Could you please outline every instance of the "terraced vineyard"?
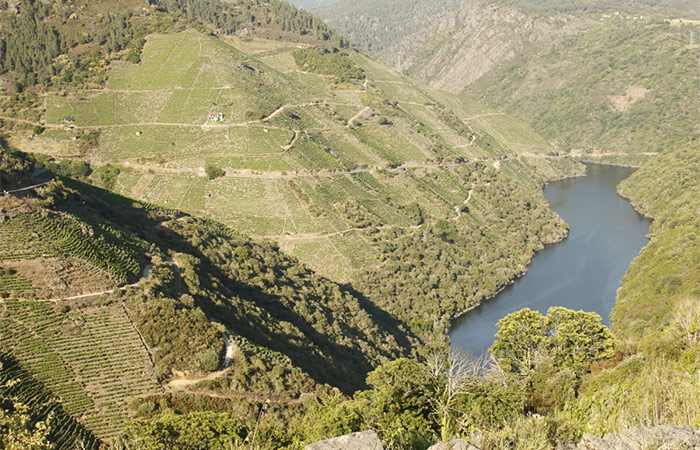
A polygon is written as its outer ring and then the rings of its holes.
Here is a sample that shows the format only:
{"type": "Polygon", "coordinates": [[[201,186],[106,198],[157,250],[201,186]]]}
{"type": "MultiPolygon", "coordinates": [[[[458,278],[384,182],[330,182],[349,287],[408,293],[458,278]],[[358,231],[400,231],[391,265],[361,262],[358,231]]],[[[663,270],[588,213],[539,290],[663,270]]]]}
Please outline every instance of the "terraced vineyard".
{"type": "MultiPolygon", "coordinates": [[[[294,61],[295,44],[257,40],[247,41],[232,38],[223,42],[191,30],[175,34],[149,36],[140,64],[121,62],[112,66],[106,88],[47,97],[46,132],[32,144],[43,143],[40,151],[55,152],[67,138],[62,119],[73,116],[75,132],[100,130],[99,146],[85,156],[95,165],[110,163],[120,168],[113,190],[125,195],[216,220],[250,235],[275,239],[285,250],[334,280],[350,280],[359,270],[376,265],[376,243],[361,230],[371,224],[401,229],[418,225],[409,212],[417,202],[430,220],[446,217],[455,218],[470,188],[459,181],[480,161],[488,165],[506,155],[540,155],[551,151],[546,142],[523,123],[456,96],[424,88],[360,54],[347,54],[346,63],[363,71],[367,79],[341,83],[334,77],[300,70],[294,61]],[[222,168],[226,176],[210,180],[203,174],[206,164],[222,168]],[[424,184],[427,177],[436,177],[439,187],[424,184]],[[365,217],[365,226],[360,227],[356,215],[365,217]],[[209,120],[209,113],[216,113],[216,120],[209,120]]],[[[522,156],[523,162],[507,173],[532,185],[532,167],[544,167],[522,156]]],[[[557,177],[569,172],[573,166],[561,165],[557,177]]]]}
{"type": "Polygon", "coordinates": [[[61,305],[45,301],[23,301],[5,300],[2,304],[2,313],[0,317],[0,345],[15,356],[23,368],[59,397],[66,412],[77,419],[99,438],[108,439],[116,435],[128,417],[128,401],[136,396],[159,392],[160,388],[151,370],[148,355],[121,304],[105,304],[98,306],[61,305]]]}
{"type": "Polygon", "coordinates": [[[51,212],[47,215],[33,212],[26,212],[17,215],[4,222],[0,228],[0,264],[12,269],[17,273],[0,277],[0,291],[6,291],[22,296],[24,291],[33,290],[27,279],[39,279],[37,267],[47,268],[53,264],[60,266],[59,275],[52,290],[43,285],[42,296],[61,295],[71,291],[73,283],[91,286],[114,287],[117,283],[137,279],[140,275],[145,244],[110,225],[94,220],[91,225],[71,214],[51,212]]]}
{"type": "Polygon", "coordinates": [[[26,278],[19,274],[7,272],[0,272],[0,292],[22,292],[32,290],[32,284],[30,280],[26,278]]]}
{"type": "Polygon", "coordinates": [[[44,420],[50,416],[52,417],[50,439],[54,442],[57,449],[73,449],[75,445],[83,444],[85,449],[98,449],[98,442],[91,433],[84,429],[81,424],[68,414],[63,406],[45,386],[34,378],[30,373],[22,368],[16,359],[2,351],[0,355],[0,394],[8,398],[13,398],[27,406],[34,413],[33,420],[44,420]]]}

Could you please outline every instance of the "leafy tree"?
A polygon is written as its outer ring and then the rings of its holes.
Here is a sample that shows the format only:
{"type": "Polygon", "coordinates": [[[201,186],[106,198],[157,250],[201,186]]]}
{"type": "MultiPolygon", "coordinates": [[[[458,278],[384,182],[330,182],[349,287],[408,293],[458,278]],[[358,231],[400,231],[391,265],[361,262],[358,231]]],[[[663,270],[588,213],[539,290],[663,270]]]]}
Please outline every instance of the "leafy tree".
{"type": "MultiPolygon", "coordinates": [[[[50,429],[51,415],[46,420],[38,421],[31,418],[29,407],[16,399],[8,396],[4,392],[20,382],[19,380],[11,380],[0,383],[0,448],[8,450],[46,450],[55,448],[48,440],[50,429]]],[[[0,360],[0,373],[3,372],[3,362],[0,360]]]]}
{"type": "Polygon", "coordinates": [[[166,413],[154,421],[138,420],[133,422],[127,426],[122,441],[127,448],[138,448],[146,450],[167,450],[176,448],[182,450],[195,450],[234,447],[241,444],[248,435],[248,430],[240,422],[230,415],[225,413],[201,412],[195,412],[185,415],[179,415],[172,413],[166,413]]]}
{"type": "Polygon", "coordinates": [[[438,390],[435,377],[431,374],[427,366],[415,360],[401,358],[379,367],[367,376],[367,383],[373,389],[359,393],[358,400],[365,405],[361,409],[365,416],[365,420],[368,426],[378,431],[389,448],[409,448],[430,443],[432,436],[437,433],[430,403],[431,395],[438,390]]]}
{"type": "Polygon", "coordinates": [[[612,358],[614,354],[614,340],[608,328],[601,324],[601,317],[595,312],[574,311],[561,307],[552,307],[547,311],[548,345],[548,352],[553,358],[558,367],[569,368],[579,373],[586,369],[590,362],[612,358]]]}
{"type": "Polygon", "coordinates": [[[34,422],[29,415],[29,410],[27,406],[7,399],[0,399],[0,448],[8,450],[49,450],[55,448],[48,440],[49,428],[48,421],[44,421],[34,422]]]}
{"type": "Polygon", "coordinates": [[[120,173],[120,169],[117,167],[110,164],[107,164],[96,169],[92,174],[91,178],[94,183],[99,186],[109,190],[112,190],[116,184],[117,178],[120,173]]]}
{"type": "Polygon", "coordinates": [[[302,69],[324,75],[331,75],[336,77],[339,82],[346,82],[352,80],[360,80],[365,79],[365,75],[364,70],[353,62],[347,52],[331,51],[327,49],[315,48],[297,49],[293,54],[296,64],[302,69]]]}
{"type": "Polygon", "coordinates": [[[502,318],[497,324],[498,330],[495,336],[495,341],[490,350],[497,359],[500,366],[507,372],[517,374],[526,374],[534,369],[537,362],[542,356],[547,335],[546,319],[538,312],[532,311],[528,307],[502,318]]]}
{"type": "Polygon", "coordinates": [[[581,311],[574,311],[561,307],[553,307],[548,310],[546,317],[527,308],[511,314],[500,320],[497,325],[499,329],[496,335],[496,340],[490,350],[496,357],[501,368],[510,374],[529,375],[535,368],[537,364],[550,357],[557,369],[568,368],[580,374],[593,362],[611,358],[614,353],[614,340],[608,328],[601,324],[601,319],[598,314],[581,311]]]}

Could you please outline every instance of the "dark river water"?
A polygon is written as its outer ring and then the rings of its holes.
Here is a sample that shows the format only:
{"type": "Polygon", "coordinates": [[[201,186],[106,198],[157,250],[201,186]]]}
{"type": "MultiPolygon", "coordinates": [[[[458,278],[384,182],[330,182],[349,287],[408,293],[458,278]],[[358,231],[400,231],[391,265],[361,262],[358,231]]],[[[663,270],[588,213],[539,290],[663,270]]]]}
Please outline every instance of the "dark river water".
{"type": "Polygon", "coordinates": [[[587,176],[553,182],[545,189],[544,194],[551,206],[570,226],[570,236],[562,242],[547,247],[535,255],[526,275],[507,288],[494,299],[486,302],[456,320],[450,333],[452,346],[464,348],[476,354],[486,351],[493,342],[497,322],[508,314],[526,307],[545,313],[550,306],[563,306],[575,310],[594,311],[601,315],[605,324],[609,324],[609,318],[623,274],[648,241],[646,237],[650,222],[635,211],[628,201],[617,195],[615,187],[635,169],[590,164],[587,176]]]}

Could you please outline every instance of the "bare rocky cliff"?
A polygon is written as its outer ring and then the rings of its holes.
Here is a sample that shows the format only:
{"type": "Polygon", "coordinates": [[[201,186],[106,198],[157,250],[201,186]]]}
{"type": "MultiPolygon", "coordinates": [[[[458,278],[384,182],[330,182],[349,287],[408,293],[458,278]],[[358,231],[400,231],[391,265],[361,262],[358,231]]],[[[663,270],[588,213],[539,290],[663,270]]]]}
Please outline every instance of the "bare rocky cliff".
{"type": "Polygon", "coordinates": [[[382,53],[379,58],[383,63],[434,87],[457,93],[499,64],[518,55],[531,45],[546,45],[557,37],[575,32],[577,26],[572,20],[565,17],[554,18],[533,14],[525,14],[519,7],[479,2],[466,6],[432,26],[402,40],[382,53]]]}

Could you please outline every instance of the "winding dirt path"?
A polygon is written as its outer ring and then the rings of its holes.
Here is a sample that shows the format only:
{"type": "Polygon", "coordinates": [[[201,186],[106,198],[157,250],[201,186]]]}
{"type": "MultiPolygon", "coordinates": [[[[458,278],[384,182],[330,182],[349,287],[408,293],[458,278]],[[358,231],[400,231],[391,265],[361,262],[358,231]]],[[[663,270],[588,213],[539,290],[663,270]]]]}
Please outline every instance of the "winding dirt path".
{"type": "Polygon", "coordinates": [[[220,377],[227,373],[232,360],[233,355],[235,348],[230,336],[226,333],[221,333],[224,340],[225,348],[225,357],[222,370],[210,373],[204,376],[198,377],[182,377],[171,380],[165,387],[174,390],[184,390],[188,387],[199,383],[203,381],[210,381],[220,377]]]}
{"type": "Polygon", "coordinates": [[[363,115],[366,112],[370,110],[370,107],[365,107],[361,110],[355,115],[348,120],[346,124],[347,127],[351,126],[353,122],[363,115]]]}

